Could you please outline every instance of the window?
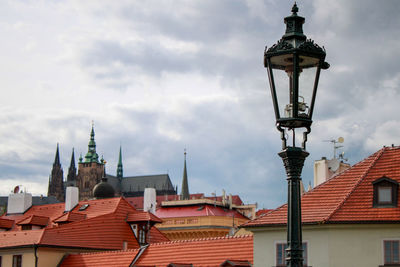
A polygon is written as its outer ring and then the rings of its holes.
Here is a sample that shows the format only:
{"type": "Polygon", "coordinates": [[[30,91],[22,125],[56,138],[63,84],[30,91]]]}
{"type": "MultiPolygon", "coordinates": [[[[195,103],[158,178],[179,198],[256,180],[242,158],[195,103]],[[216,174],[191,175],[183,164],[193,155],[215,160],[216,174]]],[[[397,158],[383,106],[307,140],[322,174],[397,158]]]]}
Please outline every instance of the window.
{"type": "Polygon", "coordinates": [[[373,207],[397,207],[398,186],[398,182],[387,177],[384,176],[372,182],[373,186],[373,207]]]}
{"type": "MultiPolygon", "coordinates": [[[[287,244],[285,243],[277,243],[276,246],[276,266],[282,267],[286,266],[286,262],[285,257],[286,253],[285,251],[287,248],[287,244]]],[[[307,243],[303,243],[302,245],[303,253],[303,266],[307,266],[307,243]]]]}
{"type": "Polygon", "coordinates": [[[32,230],[32,225],[22,225],[21,228],[23,230],[32,230]]]}
{"type": "Polygon", "coordinates": [[[13,258],[12,267],[21,267],[22,265],[22,255],[13,255],[13,258]]]}
{"type": "Polygon", "coordinates": [[[384,264],[387,265],[394,264],[398,264],[400,263],[399,254],[399,240],[387,240],[389,241],[384,241],[384,264]]]}

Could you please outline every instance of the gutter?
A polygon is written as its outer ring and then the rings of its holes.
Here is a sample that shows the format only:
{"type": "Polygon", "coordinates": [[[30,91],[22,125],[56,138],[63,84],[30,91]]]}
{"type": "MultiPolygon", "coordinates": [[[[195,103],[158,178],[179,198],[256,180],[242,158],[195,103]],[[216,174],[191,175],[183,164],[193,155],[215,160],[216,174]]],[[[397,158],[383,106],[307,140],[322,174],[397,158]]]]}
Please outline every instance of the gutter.
{"type": "Polygon", "coordinates": [[[132,262],[129,266],[130,267],[136,266],[135,265],[135,263],[139,260],[141,256],[145,251],[149,245],[144,245],[146,246],[142,246],[139,251],[136,255],[132,262]]]}
{"type": "Polygon", "coordinates": [[[33,245],[34,249],[35,263],[35,267],[38,267],[38,257],[37,253],[38,245],[36,244],[33,245]]]}

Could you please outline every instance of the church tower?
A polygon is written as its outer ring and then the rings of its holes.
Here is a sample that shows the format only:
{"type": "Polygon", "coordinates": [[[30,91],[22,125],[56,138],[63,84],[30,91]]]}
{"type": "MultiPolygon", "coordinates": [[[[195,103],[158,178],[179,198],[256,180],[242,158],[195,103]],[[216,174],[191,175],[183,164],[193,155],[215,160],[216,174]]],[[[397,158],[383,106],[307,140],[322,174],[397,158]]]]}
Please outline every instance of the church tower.
{"type": "Polygon", "coordinates": [[[184,167],[183,174],[182,185],[180,199],[182,200],[186,200],[190,199],[189,189],[188,182],[187,172],[186,163],[186,150],[185,148],[184,157],[184,167]]]}
{"type": "Polygon", "coordinates": [[[61,202],[65,201],[64,200],[65,195],[63,181],[63,172],[60,161],[59,150],[59,145],[57,142],[57,146],[55,158],[50,176],[49,177],[48,194],[46,195],[50,196],[54,196],[61,202]]]}
{"type": "Polygon", "coordinates": [[[79,194],[80,200],[89,199],[93,197],[92,193],[94,186],[100,182],[104,174],[104,160],[99,161],[99,157],[96,151],[95,135],[94,130],[94,126],[92,125],[88,147],[88,151],[83,160],[81,156],[78,164],[78,173],[76,181],[76,185],[79,189],[79,194]]]}
{"type": "Polygon", "coordinates": [[[120,145],[119,158],[117,168],[117,179],[118,177],[120,181],[121,181],[123,177],[123,171],[122,158],[122,154],[121,147],[120,145]]]}

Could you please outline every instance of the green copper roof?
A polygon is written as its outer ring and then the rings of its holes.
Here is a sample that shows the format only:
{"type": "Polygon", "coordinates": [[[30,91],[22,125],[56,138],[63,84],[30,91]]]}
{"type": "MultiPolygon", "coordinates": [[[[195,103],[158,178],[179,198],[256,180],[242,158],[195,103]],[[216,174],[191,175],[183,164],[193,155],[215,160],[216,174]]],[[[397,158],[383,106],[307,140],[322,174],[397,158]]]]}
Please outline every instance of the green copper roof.
{"type": "Polygon", "coordinates": [[[97,153],[96,152],[96,145],[94,137],[95,135],[94,130],[94,126],[92,125],[91,133],[90,136],[90,140],[88,146],[88,151],[86,155],[85,156],[84,163],[89,163],[94,162],[99,163],[99,157],[97,153]]]}

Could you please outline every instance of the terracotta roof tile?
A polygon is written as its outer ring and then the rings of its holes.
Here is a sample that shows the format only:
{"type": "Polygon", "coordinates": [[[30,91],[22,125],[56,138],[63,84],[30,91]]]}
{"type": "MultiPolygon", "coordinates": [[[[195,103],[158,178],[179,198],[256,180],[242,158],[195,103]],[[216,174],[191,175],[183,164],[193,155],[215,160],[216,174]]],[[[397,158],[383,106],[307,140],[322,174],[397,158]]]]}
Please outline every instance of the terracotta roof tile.
{"type": "Polygon", "coordinates": [[[86,219],[87,215],[82,213],[72,212],[68,212],[61,215],[61,216],[53,220],[55,221],[52,221],[56,223],[71,222],[80,221],[86,219]]]}
{"type": "Polygon", "coordinates": [[[19,231],[14,231],[0,232],[0,247],[3,248],[12,247],[25,246],[29,246],[34,244],[38,244],[44,232],[44,228],[39,230],[19,231]]]}
{"type": "Polygon", "coordinates": [[[17,225],[30,225],[45,226],[47,225],[49,221],[49,217],[45,216],[32,215],[30,216],[25,218],[18,222],[17,221],[17,225]]]}
{"type": "MultiPolygon", "coordinates": [[[[135,214],[142,216],[143,212],[137,212],[127,201],[122,198],[115,198],[117,199],[98,200],[86,202],[93,207],[92,211],[89,210],[90,205],[85,213],[80,213],[74,210],[72,212],[59,216],[55,221],[65,222],[68,220],[76,220],[76,221],[44,228],[40,233],[40,239],[34,239],[38,234],[33,234],[37,230],[18,231],[16,230],[7,232],[4,236],[0,237],[0,248],[8,247],[10,243],[16,245],[34,245],[32,244],[82,248],[103,249],[122,249],[124,242],[127,242],[128,248],[138,248],[139,245],[130,226],[126,221],[129,213],[133,221],[135,214]],[[100,211],[100,207],[104,207],[108,213],[102,214],[106,211],[100,211]],[[23,237],[28,236],[25,240],[19,241],[18,237],[23,237]],[[82,219],[85,215],[91,218],[82,219]],[[12,241],[7,239],[15,239],[19,242],[12,241]],[[106,208],[110,204],[112,208],[106,208]]],[[[28,216],[23,217],[19,224],[27,224],[44,225],[44,221],[49,221],[49,218],[33,214],[28,216]]],[[[159,230],[154,227],[150,231],[150,242],[162,242],[169,241],[159,230]]],[[[8,216],[1,218],[4,222],[8,216]]],[[[50,209],[41,209],[45,211],[50,209]]]]}
{"type": "Polygon", "coordinates": [[[74,222],[57,227],[47,228],[41,241],[41,244],[71,247],[93,248],[102,249],[122,249],[124,241],[128,242],[128,248],[138,248],[139,246],[137,241],[128,223],[111,213],[82,221],[74,222]]]}
{"type": "Polygon", "coordinates": [[[6,219],[4,218],[0,218],[0,228],[3,229],[11,229],[13,226],[15,221],[13,220],[6,219]]]}
{"type": "Polygon", "coordinates": [[[130,266],[131,262],[133,261],[139,250],[129,250],[125,251],[113,251],[97,253],[87,253],[71,255],[67,256],[61,263],[60,267],[84,267],[95,266],[99,267],[120,266],[130,266]]]}
{"type": "MultiPolygon", "coordinates": [[[[385,147],[363,160],[342,173],[321,184],[303,195],[301,199],[302,215],[302,223],[327,223],[372,222],[400,222],[400,199],[399,197],[397,207],[377,208],[373,207],[373,187],[372,182],[384,176],[386,176],[400,183],[400,147],[385,147]]],[[[286,224],[287,209],[287,205],[283,205],[269,213],[261,216],[256,219],[246,223],[241,226],[248,227],[264,226],[282,224],[286,224]]]]}
{"type": "Polygon", "coordinates": [[[133,213],[129,213],[127,218],[127,222],[133,222],[150,221],[156,223],[161,223],[162,221],[162,220],[153,214],[149,212],[137,212],[133,213]]]}
{"type": "Polygon", "coordinates": [[[163,219],[165,218],[186,217],[209,216],[217,216],[232,217],[246,219],[248,218],[243,215],[235,210],[224,209],[224,208],[217,206],[206,204],[199,205],[184,206],[170,207],[163,207],[156,210],[156,216],[163,219]]]}
{"type": "Polygon", "coordinates": [[[218,266],[226,260],[228,259],[247,260],[253,263],[253,240],[252,236],[242,236],[240,237],[226,237],[192,240],[168,242],[168,243],[151,244],[144,252],[136,263],[137,266],[148,265],[165,266],[173,262],[191,263],[195,266],[218,266]]]}
{"type": "MultiPolygon", "coordinates": [[[[111,198],[109,199],[81,201],[80,201],[78,205],[72,210],[72,212],[86,215],[86,218],[92,218],[97,216],[115,212],[115,211],[122,201],[127,202],[121,198],[111,198]],[[79,211],[79,208],[86,204],[90,204],[84,211],[79,211]]],[[[23,214],[5,215],[1,216],[1,218],[9,219],[17,221],[21,221],[33,215],[38,216],[45,216],[49,218],[51,222],[59,218],[64,215],[65,203],[58,203],[56,204],[50,204],[37,206],[33,206],[29,209],[23,214]]],[[[54,224],[50,223],[46,226],[51,228],[54,224]]],[[[13,230],[20,230],[20,228],[14,226],[13,230]]]]}
{"type": "MultiPolygon", "coordinates": [[[[252,236],[242,236],[240,237],[226,237],[203,239],[169,242],[156,244],[152,244],[146,248],[136,261],[134,266],[166,266],[171,263],[180,264],[192,264],[197,267],[208,266],[218,266],[229,259],[233,262],[243,262],[247,261],[253,264],[253,240],[252,236]]],[[[106,266],[130,266],[133,260],[140,250],[135,250],[93,253],[87,254],[70,255],[61,263],[60,267],[106,266]],[[120,258],[121,263],[108,265],[114,259],[116,260],[120,258]]]]}

